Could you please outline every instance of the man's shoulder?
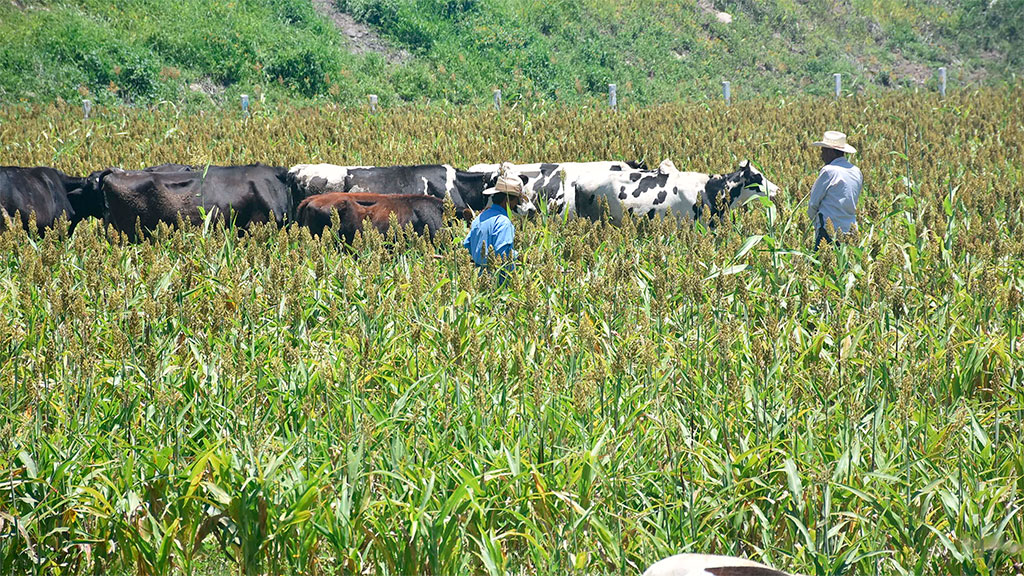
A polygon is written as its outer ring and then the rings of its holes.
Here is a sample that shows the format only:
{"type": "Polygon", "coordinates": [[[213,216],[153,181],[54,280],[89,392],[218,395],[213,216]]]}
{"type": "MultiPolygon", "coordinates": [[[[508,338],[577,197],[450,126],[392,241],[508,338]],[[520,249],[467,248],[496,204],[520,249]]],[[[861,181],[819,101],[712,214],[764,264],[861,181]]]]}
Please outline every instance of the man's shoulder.
{"type": "Polygon", "coordinates": [[[854,172],[860,172],[858,167],[847,161],[847,162],[839,164],[837,163],[831,163],[822,167],[820,172],[821,174],[838,175],[854,172]]]}
{"type": "Polygon", "coordinates": [[[493,219],[493,225],[495,229],[504,229],[513,227],[512,223],[509,217],[505,214],[497,214],[493,219]]]}
{"type": "Polygon", "coordinates": [[[855,168],[857,167],[851,162],[849,158],[843,156],[834,160],[830,163],[826,165],[826,167],[841,170],[855,168]]]}

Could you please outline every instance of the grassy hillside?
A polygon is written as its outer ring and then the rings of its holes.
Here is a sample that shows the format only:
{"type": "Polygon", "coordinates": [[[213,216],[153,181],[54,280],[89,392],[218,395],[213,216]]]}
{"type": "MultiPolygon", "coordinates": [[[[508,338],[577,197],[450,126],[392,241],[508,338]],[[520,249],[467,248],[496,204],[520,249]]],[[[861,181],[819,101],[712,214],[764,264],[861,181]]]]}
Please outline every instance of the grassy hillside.
{"type": "Polygon", "coordinates": [[[188,103],[235,102],[239,93],[261,94],[272,101],[315,98],[351,104],[377,92],[385,105],[398,101],[484,102],[493,88],[502,88],[507,99],[538,97],[578,102],[603,95],[609,82],[618,83],[621,102],[642,104],[716,95],[721,79],[732,79],[736,97],[793,91],[828,92],[831,72],[844,72],[848,90],[934,82],[935,67],[948,66],[952,82],[1000,81],[1022,71],[1024,0],[898,0],[746,0],[669,2],[661,0],[336,0],[335,8],[356,18],[414,57],[396,65],[377,54],[351,55],[346,38],[306,0],[238,0],[233,2],[151,0],[42,2],[13,0],[0,3],[0,102],[78,100],[84,93],[99,101],[136,103],[163,100],[188,103]],[[732,14],[735,21],[724,25],[714,18],[718,9],[732,14]]]}

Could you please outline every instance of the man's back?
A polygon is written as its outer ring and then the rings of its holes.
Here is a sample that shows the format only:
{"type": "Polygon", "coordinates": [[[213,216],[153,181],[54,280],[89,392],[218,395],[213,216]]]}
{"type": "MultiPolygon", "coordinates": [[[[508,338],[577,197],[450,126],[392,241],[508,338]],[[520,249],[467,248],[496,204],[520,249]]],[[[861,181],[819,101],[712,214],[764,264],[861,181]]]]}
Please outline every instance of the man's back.
{"type": "Polygon", "coordinates": [[[812,189],[808,211],[816,229],[821,229],[829,219],[836,229],[848,234],[856,219],[856,208],[863,185],[863,176],[859,168],[853,165],[844,155],[823,166],[812,189]]]}
{"type": "Polygon", "coordinates": [[[516,256],[513,249],[514,229],[505,209],[499,205],[495,204],[478,215],[471,225],[469,234],[462,245],[469,250],[473,259],[477,266],[487,266],[487,253],[492,249],[497,255],[509,260],[509,267],[515,267],[510,261],[516,256]]]}

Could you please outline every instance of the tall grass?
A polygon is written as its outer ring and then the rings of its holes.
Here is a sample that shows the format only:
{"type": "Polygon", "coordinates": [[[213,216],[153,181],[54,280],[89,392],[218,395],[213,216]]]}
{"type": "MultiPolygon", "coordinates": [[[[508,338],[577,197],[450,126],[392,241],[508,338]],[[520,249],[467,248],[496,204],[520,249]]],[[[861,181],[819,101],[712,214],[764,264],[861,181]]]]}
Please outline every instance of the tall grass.
{"type": "Polygon", "coordinates": [[[721,171],[751,156],[788,192],[781,209],[757,205],[714,231],[662,221],[609,224],[543,218],[517,223],[522,261],[506,288],[477,273],[459,245],[465,225],[451,221],[433,241],[369,232],[351,249],[296,229],[256,228],[243,237],[214,225],[158,230],[150,242],[130,244],[95,221],[39,236],[8,230],[0,240],[0,573],[300,574],[636,573],[656,558],[682,551],[743,554],[804,574],[1006,574],[1024,560],[1021,352],[1022,224],[1020,101],[1008,92],[982,92],[948,100],[850,100],[838,106],[812,101],[742,103],[726,110],[681,106],[609,114],[541,109],[502,116],[472,110],[368,116],[330,109],[238,121],[176,116],[169,111],[108,111],[87,125],[66,110],[4,111],[0,118],[3,163],[55,164],[70,172],[171,161],[397,163],[452,161],[672,157],[678,166],[721,171]],[[867,179],[859,234],[840,249],[809,253],[811,235],[801,200],[817,168],[804,143],[828,127],[844,128],[858,147],[867,179]]]}

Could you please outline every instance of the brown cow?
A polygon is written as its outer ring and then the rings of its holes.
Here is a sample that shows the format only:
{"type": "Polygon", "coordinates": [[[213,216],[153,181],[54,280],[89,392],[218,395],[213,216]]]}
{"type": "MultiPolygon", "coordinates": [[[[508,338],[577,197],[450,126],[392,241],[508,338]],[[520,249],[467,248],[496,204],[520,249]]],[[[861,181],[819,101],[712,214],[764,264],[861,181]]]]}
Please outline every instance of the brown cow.
{"type": "Polygon", "coordinates": [[[322,235],[325,228],[331,225],[331,213],[336,210],[339,216],[339,230],[335,231],[349,243],[353,241],[357,231],[362,229],[364,220],[369,220],[374,227],[384,235],[390,227],[391,214],[395,214],[398,223],[403,226],[411,223],[415,231],[420,234],[427,232],[432,237],[443,221],[443,202],[438,198],[427,195],[390,195],[334,192],[308,197],[299,204],[296,215],[299,224],[308,227],[312,235],[322,235]]]}

